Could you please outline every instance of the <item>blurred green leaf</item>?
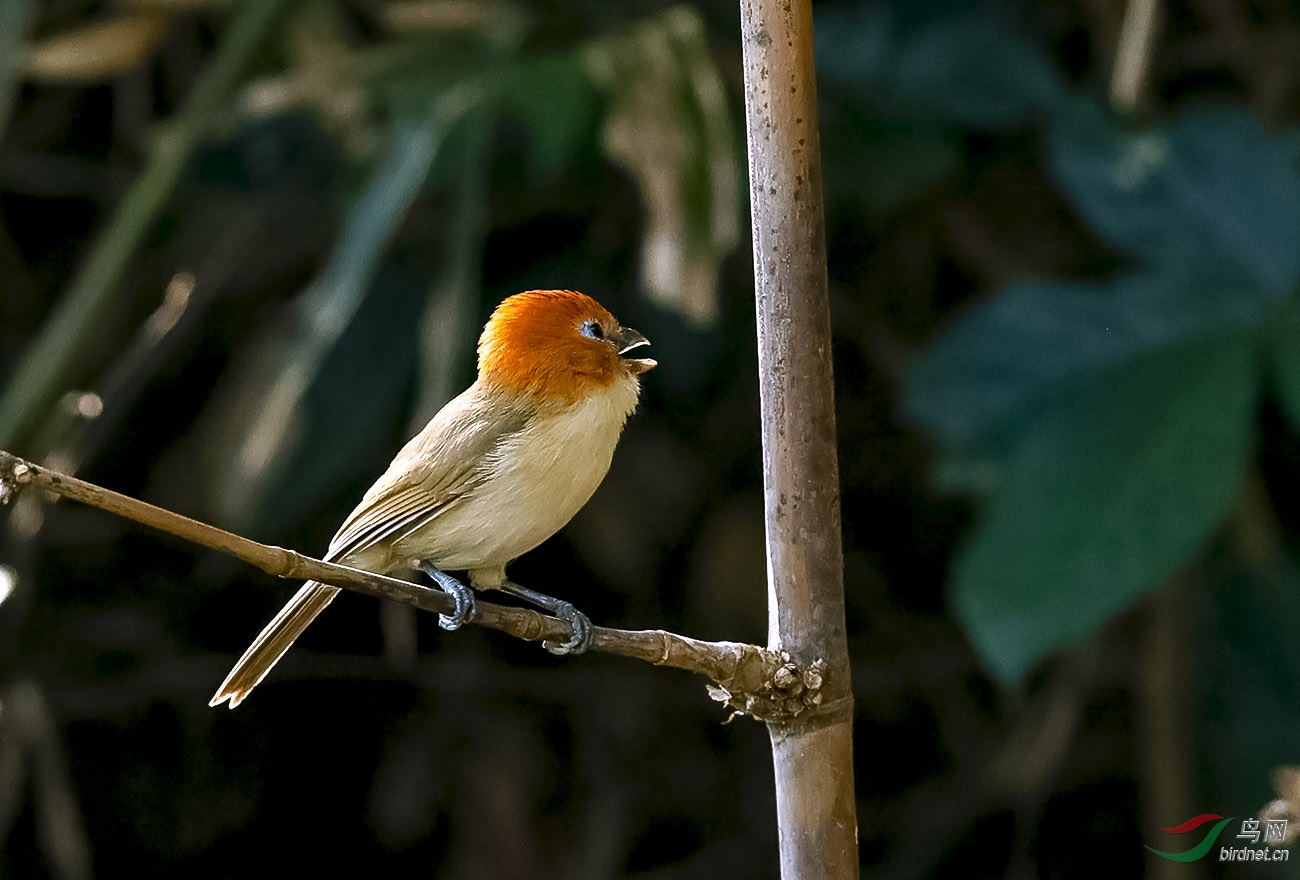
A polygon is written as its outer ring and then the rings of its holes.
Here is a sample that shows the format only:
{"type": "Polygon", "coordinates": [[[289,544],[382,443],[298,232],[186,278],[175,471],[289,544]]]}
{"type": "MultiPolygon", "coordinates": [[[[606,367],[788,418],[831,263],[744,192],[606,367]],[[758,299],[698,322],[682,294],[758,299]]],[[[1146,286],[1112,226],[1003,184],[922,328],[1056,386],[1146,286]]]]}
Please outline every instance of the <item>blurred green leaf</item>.
{"type": "Polygon", "coordinates": [[[546,176],[555,177],[576,151],[589,142],[597,108],[597,94],[584,69],[581,53],[573,52],[523,62],[508,73],[503,93],[502,112],[524,121],[531,139],[529,157],[535,170],[546,176]]]}
{"type": "Polygon", "coordinates": [[[954,602],[971,638],[997,674],[1011,679],[1045,653],[1078,639],[1144,591],[1154,588],[1196,549],[1233,501],[1251,438],[1262,351],[1274,337],[1283,309],[1276,295],[1205,268],[1200,273],[1168,267],[1124,277],[1109,285],[1025,284],[1010,288],[953,323],[918,362],[910,376],[905,408],[940,439],[941,473],[952,485],[988,492],[985,518],[957,564],[954,602]]]}
{"type": "Polygon", "coordinates": [[[1300,167],[1289,145],[1265,130],[1259,118],[1245,109],[1226,107],[1189,112],[1175,123],[1170,136],[1172,162],[1169,171],[1184,209],[1207,229],[1208,236],[1224,253],[1240,262],[1258,282],[1271,289],[1291,295],[1300,281],[1300,167]]]}
{"type": "Polygon", "coordinates": [[[388,113],[398,117],[420,115],[427,112],[434,101],[446,100],[448,93],[457,88],[478,94],[484,92],[501,76],[503,60],[499,48],[482,39],[456,34],[435,34],[375,48],[357,51],[345,62],[345,71],[366,87],[368,94],[388,113]]]}
{"type": "Polygon", "coordinates": [[[1061,102],[1065,91],[1050,61],[1032,45],[993,21],[950,15],[919,26],[907,35],[897,26],[895,10],[883,2],[830,8],[817,13],[818,71],[825,85],[821,96],[828,193],[832,202],[838,191],[855,194],[875,213],[885,212],[929,189],[961,165],[963,129],[1004,129],[1031,123],[1038,111],[1061,102]]]}
{"type": "Polygon", "coordinates": [[[895,62],[896,41],[892,11],[887,3],[858,3],[831,7],[815,8],[816,63],[820,74],[833,81],[860,88],[880,85],[895,62]]]}
{"type": "Polygon", "coordinates": [[[1005,480],[992,495],[983,522],[958,560],[955,576],[954,607],[975,646],[997,677],[1013,681],[1046,653],[1077,640],[1169,576],[1201,545],[1235,500],[1251,441],[1257,372],[1254,341],[1246,334],[1228,333],[1158,351],[1119,368],[1100,372],[1031,427],[1013,453],[1005,480]]]}
{"type": "Polygon", "coordinates": [[[448,137],[443,164],[449,179],[444,204],[448,222],[434,258],[437,268],[426,281],[422,316],[419,320],[419,365],[416,397],[408,419],[409,433],[414,434],[448,401],[460,391],[467,376],[473,375],[482,283],[483,259],[489,227],[490,165],[483,158],[488,154],[497,117],[490,106],[472,115],[448,137]]]}
{"type": "Polygon", "coordinates": [[[1026,123],[1037,110],[1050,107],[1059,100],[1063,89],[1051,61],[1025,40],[987,18],[960,18],[944,19],[919,33],[900,48],[892,86],[902,103],[922,105],[951,122],[975,128],[1002,128],[1026,123]]]}
{"type": "Polygon", "coordinates": [[[291,439],[282,447],[264,482],[251,488],[243,515],[251,532],[270,535],[304,519],[328,504],[365,463],[383,462],[393,452],[393,438],[405,429],[402,418],[411,401],[411,377],[416,371],[420,312],[425,291],[420,266],[386,265],[379,270],[366,297],[332,348],[322,356],[316,377],[304,395],[291,439]]]}
{"type": "Polygon", "coordinates": [[[1295,426],[1300,427],[1300,305],[1292,303],[1282,310],[1277,320],[1269,327],[1269,368],[1283,410],[1295,426]]]}
{"type": "Polygon", "coordinates": [[[1050,60],[1026,40],[992,20],[968,16],[944,17],[901,39],[896,32],[892,10],[885,4],[866,4],[835,8],[817,14],[818,70],[830,82],[846,86],[871,102],[892,107],[888,115],[974,128],[1003,128],[1028,122],[1036,111],[1054,106],[1063,97],[1063,86],[1050,60]]]}
{"type": "Polygon", "coordinates": [[[319,276],[295,303],[295,326],[288,329],[292,341],[270,343],[284,347],[271,374],[250,377],[260,386],[256,392],[249,388],[233,448],[234,466],[223,469],[224,476],[218,486],[220,505],[232,520],[243,523],[257,508],[257,499],[276,485],[272,475],[283,467],[286,454],[294,448],[299,437],[302,400],[318,377],[321,366],[352,320],[367,291],[383,250],[420,190],[438,154],[439,144],[448,121],[443,113],[433,112],[422,118],[399,120],[393,129],[388,147],[347,214],[335,251],[319,276]]]}
{"type": "Polygon", "coordinates": [[[1232,571],[1217,577],[1204,599],[1188,686],[1196,703],[1196,744],[1212,802],[1233,809],[1254,810],[1273,798],[1272,773],[1280,765],[1300,763],[1295,734],[1300,725],[1300,573],[1292,560],[1282,559],[1275,571],[1232,571]]]}
{"type": "Polygon", "coordinates": [[[1067,195],[1098,235],[1122,252],[1149,263],[1197,264],[1218,263],[1234,265],[1256,282],[1274,291],[1288,291],[1300,281],[1300,249],[1294,240],[1300,227],[1300,171],[1293,151],[1284,139],[1271,136],[1253,115],[1235,108],[1205,109],[1183,115],[1167,130],[1130,133],[1092,101],[1078,100],[1057,115],[1052,132],[1051,159],[1054,171],[1067,195]]]}
{"type": "Polygon", "coordinates": [[[917,122],[883,119],[863,108],[835,104],[828,94],[822,101],[827,201],[832,204],[839,195],[847,193],[859,199],[874,213],[883,214],[934,186],[957,169],[961,162],[961,143],[959,135],[948,127],[917,122]]]}
{"type": "Polygon", "coordinates": [[[1214,110],[1185,115],[1166,132],[1127,135],[1091,102],[1076,102],[1054,122],[1054,164],[1068,194],[1104,238],[1148,267],[1108,285],[1028,284],[1013,287],[954,323],[919,362],[911,377],[906,403],[911,416],[934,431],[942,443],[942,472],[952,484],[990,492],[984,521],[961,556],[955,575],[955,606],[971,638],[997,675],[1014,679],[1045,653],[1080,638],[1140,594],[1160,584],[1200,546],[1234,500],[1252,431],[1260,348],[1271,350],[1283,402],[1294,415],[1300,369],[1295,357],[1293,308],[1285,304],[1300,274],[1300,251],[1291,240],[1300,225],[1300,183],[1291,151],[1246,113],[1214,110]]]}
{"type": "Polygon", "coordinates": [[[910,373],[905,405],[910,417],[936,433],[946,452],[1000,459],[1018,442],[1020,433],[1045,411],[1050,411],[1075,385],[1164,349],[1239,330],[1250,331],[1271,321],[1275,302],[1268,294],[1210,274],[1168,271],[1126,276],[1108,286],[1061,283],[1028,283],[1014,286],[955,321],[941,333],[910,373]]]}

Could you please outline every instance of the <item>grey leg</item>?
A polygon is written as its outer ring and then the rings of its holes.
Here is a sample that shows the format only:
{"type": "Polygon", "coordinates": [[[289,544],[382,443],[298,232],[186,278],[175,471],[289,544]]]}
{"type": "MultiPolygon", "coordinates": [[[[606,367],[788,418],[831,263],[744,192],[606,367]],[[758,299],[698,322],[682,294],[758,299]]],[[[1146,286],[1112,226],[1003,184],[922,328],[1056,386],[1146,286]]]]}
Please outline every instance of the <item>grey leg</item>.
{"type": "Polygon", "coordinates": [[[571,603],[551,597],[508,580],[503,583],[501,589],[540,608],[549,614],[569,623],[573,631],[573,635],[567,642],[561,643],[547,641],[542,644],[550,652],[558,655],[583,653],[589,648],[592,632],[592,624],[586,615],[578,611],[571,603]]]}
{"type": "Polygon", "coordinates": [[[473,619],[475,614],[475,601],[472,590],[453,577],[442,571],[429,562],[423,560],[418,567],[431,577],[440,589],[452,597],[456,604],[456,611],[451,615],[439,614],[439,626],[445,630],[452,631],[473,619]]]}

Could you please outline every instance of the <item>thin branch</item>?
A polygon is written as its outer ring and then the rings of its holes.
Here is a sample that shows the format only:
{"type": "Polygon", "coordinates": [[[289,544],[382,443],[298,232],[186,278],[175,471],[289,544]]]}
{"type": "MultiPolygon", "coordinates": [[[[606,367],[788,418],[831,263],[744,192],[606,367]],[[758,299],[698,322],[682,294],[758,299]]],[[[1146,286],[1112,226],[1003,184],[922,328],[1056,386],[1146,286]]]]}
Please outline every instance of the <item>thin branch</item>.
{"type": "MultiPolygon", "coordinates": [[[[6,503],[23,487],[34,487],[75,500],[240,559],[276,577],[299,580],[314,580],[374,597],[401,602],[427,612],[449,614],[456,610],[452,598],[436,588],[312,558],[288,549],[266,545],[62,473],[38,466],[0,449],[0,504],[6,503]]],[[[821,703],[822,668],[817,662],[800,669],[784,654],[745,643],[704,641],[660,630],[633,631],[595,626],[590,649],[702,674],[716,683],[710,694],[737,712],[765,720],[792,718],[821,703]]],[[[535,611],[478,601],[474,623],[529,641],[567,641],[572,634],[568,623],[535,611]]]]}

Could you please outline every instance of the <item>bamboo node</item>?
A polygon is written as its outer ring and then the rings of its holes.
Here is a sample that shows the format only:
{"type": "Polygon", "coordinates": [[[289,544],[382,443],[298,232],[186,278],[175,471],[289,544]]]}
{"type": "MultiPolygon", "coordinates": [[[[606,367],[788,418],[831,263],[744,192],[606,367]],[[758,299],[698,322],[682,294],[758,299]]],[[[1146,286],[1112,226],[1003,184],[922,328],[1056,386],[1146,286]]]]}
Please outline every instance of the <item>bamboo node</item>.
{"type": "Polygon", "coordinates": [[[706,688],[711,698],[730,707],[732,711],[728,723],[740,714],[765,722],[786,722],[821,706],[823,700],[822,689],[828,664],[820,657],[803,668],[793,661],[787,652],[780,652],[776,657],[780,663],[767,678],[752,692],[733,690],[719,684],[711,684],[706,688]]]}

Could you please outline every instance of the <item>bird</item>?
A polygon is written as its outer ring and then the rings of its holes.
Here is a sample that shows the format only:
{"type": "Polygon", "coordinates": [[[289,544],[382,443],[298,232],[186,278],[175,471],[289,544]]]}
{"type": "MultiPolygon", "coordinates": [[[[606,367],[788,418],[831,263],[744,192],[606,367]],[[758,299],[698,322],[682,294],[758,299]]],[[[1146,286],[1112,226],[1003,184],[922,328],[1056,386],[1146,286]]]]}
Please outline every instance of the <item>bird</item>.
{"type": "MultiPolygon", "coordinates": [[[[453,630],[474,617],[473,592],[448,571],[464,571],[475,590],[501,589],[569,622],[574,635],[565,643],[545,643],[553,653],[579,653],[589,645],[591,622],[571,604],[524,587],[506,578],[506,564],[557,533],[587,502],[606,475],[625,424],[638,405],[641,375],[658,364],[654,359],[633,356],[650,342],[639,332],[623,326],[592,297],[572,290],[530,290],[507,297],[492,312],[477,343],[477,379],[446,405],[400,451],[334,535],[324,559],[381,574],[419,568],[456,601],[455,614],[440,616],[440,626],[453,630]]],[[[308,626],[340,592],[336,587],[308,580],[265,627],[227,675],[208,705],[238,707],[308,626]]]]}

